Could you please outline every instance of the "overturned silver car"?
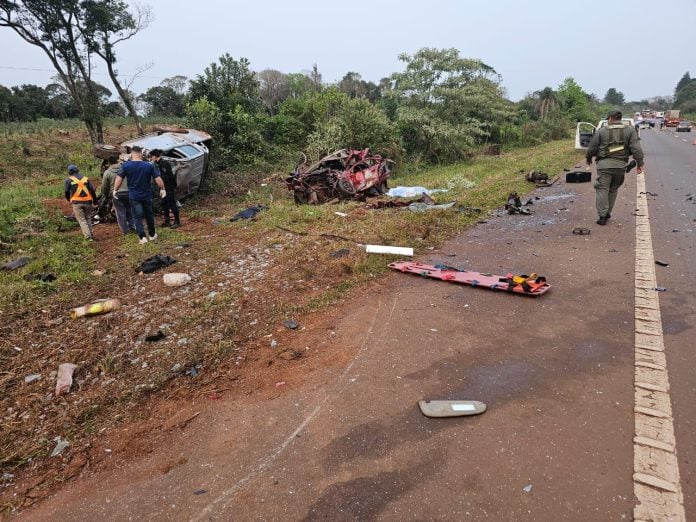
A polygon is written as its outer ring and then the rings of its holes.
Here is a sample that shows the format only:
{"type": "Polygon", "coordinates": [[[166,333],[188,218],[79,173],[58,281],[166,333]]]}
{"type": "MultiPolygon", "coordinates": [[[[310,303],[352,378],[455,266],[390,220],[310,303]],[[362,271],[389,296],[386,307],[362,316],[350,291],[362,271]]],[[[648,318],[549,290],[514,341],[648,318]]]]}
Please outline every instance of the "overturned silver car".
{"type": "Polygon", "coordinates": [[[212,137],[203,131],[167,125],[158,125],[153,128],[154,132],[129,140],[122,142],[120,146],[101,144],[93,146],[95,156],[105,161],[112,157],[119,158],[124,161],[129,159],[132,146],[141,146],[146,157],[154,149],[162,150],[163,156],[172,166],[173,171],[177,179],[177,198],[183,198],[197,191],[208,168],[210,159],[210,148],[212,144],[212,137]]]}

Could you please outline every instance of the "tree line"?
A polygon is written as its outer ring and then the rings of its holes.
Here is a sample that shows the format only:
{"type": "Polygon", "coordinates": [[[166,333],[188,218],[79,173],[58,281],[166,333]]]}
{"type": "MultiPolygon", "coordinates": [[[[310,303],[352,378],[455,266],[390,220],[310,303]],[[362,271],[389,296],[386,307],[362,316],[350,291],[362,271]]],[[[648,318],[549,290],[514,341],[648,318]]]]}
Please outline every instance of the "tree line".
{"type": "MultiPolygon", "coordinates": [[[[572,78],[565,79],[561,85],[534,91],[518,102],[508,100],[498,71],[480,60],[461,56],[457,49],[424,48],[412,54],[400,54],[401,68],[376,83],[363,80],[358,72],[349,72],[336,84],[326,84],[316,64],[310,71],[287,74],[270,68],[256,73],[247,58],[235,58],[226,53],[191,80],[177,75],[137,96],[118,75],[116,46],[145,29],[150,21],[150,9],[142,4],[132,7],[122,0],[0,0],[0,23],[45,53],[57,72],[57,82],[44,88],[29,85],[0,89],[0,117],[7,119],[31,119],[39,117],[79,117],[85,124],[93,143],[103,142],[103,118],[124,113],[132,118],[141,133],[140,115],[184,117],[186,124],[211,132],[215,140],[214,166],[223,169],[261,169],[288,163],[304,151],[311,159],[338,148],[370,148],[400,161],[440,163],[464,159],[484,147],[499,151],[502,147],[523,146],[566,137],[576,121],[595,121],[610,108],[644,106],[650,101],[626,102],[622,93],[612,87],[601,100],[586,91],[572,78]],[[119,101],[111,100],[111,90],[91,79],[95,62],[104,63],[119,101]]],[[[696,85],[687,73],[676,89],[674,104],[689,104],[696,85]]],[[[652,100],[653,104],[670,104],[671,99],[652,100]]]]}

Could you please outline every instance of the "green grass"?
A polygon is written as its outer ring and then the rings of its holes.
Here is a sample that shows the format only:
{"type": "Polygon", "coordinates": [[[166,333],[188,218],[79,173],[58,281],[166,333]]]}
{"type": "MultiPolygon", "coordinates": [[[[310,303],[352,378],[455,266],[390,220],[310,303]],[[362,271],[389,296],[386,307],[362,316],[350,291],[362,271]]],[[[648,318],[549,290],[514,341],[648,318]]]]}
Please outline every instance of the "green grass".
{"type": "Polygon", "coordinates": [[[8,251],[0,255],[4,262],[24,255],[32,259],[30,264],[18,270],[0,272],[0,310],[15,309],[30,305],[34,299],[56,291],[65,283],[79,282],[84,279],[94,263],[93,248],[79,235],[65,234],[65,230],[77,229],[77,224],[66,220],[58,209],[49,209],[41,202],[46,198],[59,198],[62,190],[62,178],[49,178],[45,184],[20,181],[5,183],[0,190],[0,239],[8,251]],[[51,273],[57,275],[58,281],[51,283],[31,282],[23,280],[24,274],[51,273]]]}

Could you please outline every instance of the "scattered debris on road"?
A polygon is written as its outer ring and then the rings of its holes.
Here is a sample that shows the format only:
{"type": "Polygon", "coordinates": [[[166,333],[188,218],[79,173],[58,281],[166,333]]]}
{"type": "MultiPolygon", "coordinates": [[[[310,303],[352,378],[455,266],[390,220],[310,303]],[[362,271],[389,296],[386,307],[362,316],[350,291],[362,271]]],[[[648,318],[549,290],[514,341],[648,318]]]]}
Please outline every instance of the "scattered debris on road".
{"type": "Polygon", "coordinates": [[[430,196],[433,194],[440,192],[447,192],[447,189],[430,189],[420,186],[400,186],[389,189],[386,196],[392,197],[409,198],[423,196],[430,196]]]}
{"type": "Polygon", "coordinates": [[[160,269],[171,265],[177,262],[177,261],[169,256],[161,254],[158,254],[149,258],[148,258],[139,265],[135,270],[136,272],[145,274],[154,272],[160,269]]]}
{"type": "Polygon", "coordinates": [[[183,286],[187,284],[191,281],[191,275],[184,273],[168,273],[163,275],[163,281],[166,286],[173,287],[183,286]]]}
{"type": "Polygon", "coordinates": [[[659,292],[666,292],[667,290],[667,288],[665,287],[655,287],[655,290],[659,292]]]}
{"type": "Polygon", "coordinates": [[[165,338],[166,336],[162,331],[161,329],[154,334],[152,334],[145,336],[145,342],[152,343],[157,342],[165,338]]]}
{"type": "Polygon", "coordinates": [[[435,210],[444,210],[451,209],[457,202],[452,202],[444,204],[431,204],[419,202],[414,202],[409,204],[407,208],[413,212],[423,212],[435,210]]]}
{"type": "Polygon", "coordinates": [[[591,171],[574,171],[566,174],[566,183],[582,183],[591,181],[591,175],[592,175],[591,171]]]}
{"type": "Polygon", "coordinates": [[[41,375],[39,374],[33,374],[25,376],[24,381],[27,384],[29,384],[33,382],[41,379],[41,375]]]}
{"type": "Polygon", "coordinates": [[[20,258],[7,262],[0,266],[0,270],[14,270],[22,267],[28,264],[32,259],[28,257],[20,257],[20,258]]]}
{"type": "Polygon", "coordinates": [[[247,209],[240,211],[231,218],[230,221],[233,222],[240,220],[250,220],[255,218],[259,212],[260,212],[269,208],[261,204],[256,206],[248,207],[247,209]]]}
{"type": "Polygon", "coordinates": [[[287,328],[293,330],[297,329],[299,327],[299,323],[297,321],[289,319],[290,320],[285,320],[283,321],[283,325],[287,328]]]}
{"type": "Polygon", "coordinates": [[[50,273],[41,273],[39,274],[27,274],[22,278],[26,281],[39,281],[37,282],[47,283],[55,281],[57,279],[55,275],[50,273]]]}
{"type": "Polygon", "coordinates": [[[508,214],[514,214],[531,215],[531,210],[522,208],[521,200],[517,192],[511,192],[508,196],[506,203],[504,207],[508,214]]]}
{"type": "Polygon", "coordinates": [[[418,403],[423,416],[434,418],[453,417],[477,415],[485,412],[487,408],[485,404],[479,401],[463,400],[422,400],[418,403]]]}
{"type": "Polygon", "coordinates": [[[81,317],[89,317],[108,313],[117,310],[122,306],[118,299],[102,299],[93,302],[93,303],[72,309],[69,316],[73,319],[81,317]]]}
{"type": "Polygon", "coordinates": [[[532,491],[533,487],[533,485],[531,484],[527,484],[523,489],[524,492],[529,493],[532,491]]]}
{"type": "Polygon", "coordinates": [[[589,235],[591,232],[591,230],[587,228],[583,227],[577,227],[572,230],[572,234],[579,235],[589,235]]]}
{"type": "Polygon", "coordinates": [[[63,439],[59,436],[54,438],[56,445],[52,451],[49,457],[55,457],[60,455],[70,444],[67,440],[63,439]]]}
{"type": "Polygon", "coordinates": [[[663,261],[657,260],[655,260],[655,264],[656,264],[663,267],[668,267],[669,265],[669,263],[663,261]]]}
{"type": "Polygon", "coordinates": [[[366,245],[366,253],[387,254],[399,255],[408,256],[413,256],[414,252],[413,248],[409,247],[398,247],[379,245],[366,245]]]}
{"type": "Polygon", "coordinates": [[[537,184],[548,184],[549,176],[547,173],[539,171],[533,170],[526,174],[525,179],[530,182],[537,184]]]}
{"type": "Polygon", "coordinates": [[[59,365],[55,393],[56,397],[70,392],[73,381],[73,375],[77,365],[70,363],[63,363],[59,365]]]}

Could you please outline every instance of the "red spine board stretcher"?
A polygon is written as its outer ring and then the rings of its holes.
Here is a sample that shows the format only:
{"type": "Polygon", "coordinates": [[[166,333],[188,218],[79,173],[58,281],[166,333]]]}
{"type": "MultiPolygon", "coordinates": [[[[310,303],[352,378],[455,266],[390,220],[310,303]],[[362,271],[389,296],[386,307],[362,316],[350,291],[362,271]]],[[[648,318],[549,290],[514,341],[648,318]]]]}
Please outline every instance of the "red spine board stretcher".
{"type": "Polygon", "coordinates": [[[551,287],[544,278],[526,279],[526,285],[519,283],[510,283],[512,277],[520,278],[511,274],[507,276],[502,276],[459,269],[442,265],[429,265],[416,262],[399,261],[389,264],[390,268],[401,272],[414,274],[419,276],[472,286],[485,288],[530,296],[539,296],[548,291],[551,287]]]}

